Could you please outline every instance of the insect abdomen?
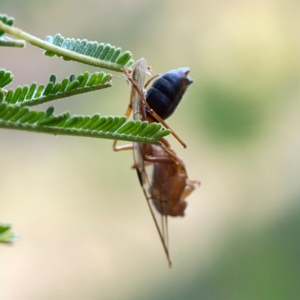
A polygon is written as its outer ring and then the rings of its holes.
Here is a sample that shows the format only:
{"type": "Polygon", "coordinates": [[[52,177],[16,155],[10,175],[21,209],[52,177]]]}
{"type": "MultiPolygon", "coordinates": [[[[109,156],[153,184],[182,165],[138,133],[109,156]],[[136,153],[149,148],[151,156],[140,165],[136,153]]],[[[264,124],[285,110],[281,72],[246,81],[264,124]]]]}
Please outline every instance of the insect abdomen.
{"type": "Polygon", "coordinates": [[[181,68],[170,71],[160,76],[153,84],[147,93],[146,99],[150,107],[163,119],[167,119],[175,110],[183,96],[188,86],[194,81],[188,76],[189,68],[185,67],[186,68],[181,68]]]}

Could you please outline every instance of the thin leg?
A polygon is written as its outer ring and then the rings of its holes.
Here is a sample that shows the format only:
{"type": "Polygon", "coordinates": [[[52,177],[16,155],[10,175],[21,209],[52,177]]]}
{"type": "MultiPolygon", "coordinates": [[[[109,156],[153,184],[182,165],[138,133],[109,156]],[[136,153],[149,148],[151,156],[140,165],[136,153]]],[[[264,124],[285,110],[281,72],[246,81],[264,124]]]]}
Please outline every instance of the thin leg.
{"type": "Polygon", "coordinates": [[[145,88],[147,88],[151,81],[152,81],[160,75],[158,74],[153,76],[146,82],[144,89],[145,88]]]}
{"type": "MultiPolygon", "coordinates": [[[[119,151],[128,150],[132,150],[134,145],[130,144],[119,146],[117,146],[118,140],[115,140],[113,144],[113,151],[119,151]]],[[[125,113],[126,119],[127,121],[132,111],[132,102],[134,89],[132,88],[131,87],[130,100],[129,104],[125,113]]]]}
{"type": "Polygon", "coordinates": [[[119,141],[115,140],[113,144],[113,150],[117,152],[120,151],[129,150],[133,150],[133,146],[132,144],[128,144],[120,146],[117,146],[117,142],[119,141]]]}

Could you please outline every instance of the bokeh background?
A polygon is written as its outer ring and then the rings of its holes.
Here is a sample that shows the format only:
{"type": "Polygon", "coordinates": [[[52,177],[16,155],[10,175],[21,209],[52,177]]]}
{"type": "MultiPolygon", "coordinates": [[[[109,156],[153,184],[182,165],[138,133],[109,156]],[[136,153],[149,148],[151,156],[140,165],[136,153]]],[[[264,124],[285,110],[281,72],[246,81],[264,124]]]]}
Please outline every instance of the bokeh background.
{"type": "MultiPolygon", "coordinates": [[[[300,299],[300,184],[300,142],[299,135],[300,87],[300,21],[299,16],[300,2],[291,0],[213,1],[206,0],[74,1],[0,1],[0,11],[16,18],[16,26],[41,38],[60,32],[65,37],[85,38],[113,44],[132,51],[135,59],[145,57],[153,69],[154,74],[189,65],[194,83],[169,123],[185,141],[189,147],[184,151],[173,138],[169,139],[176,150],[185,160],[190,178],[201,180],[202,184],[188,199],[189,205],[186,217],[170,220],[171,251],[174,267],[169,269],[135,173],[129,168],[132,164],[132,152],[112,153],[112,142],[105,140],[45,135],[4,130],[0,130],[0,222],[11,222],[22,239],[13,246],[0,246],[0,300],[49,299],[194,299],[217,300],[300,299]]],[[[53,72],[59,79],[94,68],[56,58],[44,57],[41,50],[28,45],[25,50],[1,48],[1,67],[12,71],[15,76],[14,86],[34,82],[45,83],[53,72]]],[[[69,110],[73,114],[123,115],[128,102],[129,90],[122,76],[114,79],[114,88],[59,101],[55,105],[56,113],[69,110]]]]}

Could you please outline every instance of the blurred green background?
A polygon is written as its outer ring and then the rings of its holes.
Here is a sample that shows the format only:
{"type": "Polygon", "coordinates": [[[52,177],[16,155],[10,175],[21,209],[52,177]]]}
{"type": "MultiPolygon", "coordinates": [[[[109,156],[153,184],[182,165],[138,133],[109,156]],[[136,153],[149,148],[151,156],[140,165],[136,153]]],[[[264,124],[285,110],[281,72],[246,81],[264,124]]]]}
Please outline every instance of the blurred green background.
{"type": "MultiPolygon", "coordinates": [[[[170,220],[171,251],[174,267],[169,269],[135,173],[130,168],[133,162],[132,153],[112,153],[112,142],[105,140],[45,135],[4,130],[0,131],[0,182],[0,221],[13,223],[14,231],[21,235],[21,240],[11,247],[0,246],[0,299],[194,299],[217,300],[300,299],[300,188],[299,89],[300,69],[300,21],[299,16],[300,2],[291,0],[217,1],[200,0],[106,1],[4,1],[0,1],[1,12],[15,17],[17,26],[41,38],[60,32],[65,37],[85,38],[113,44],[132,51],[135,59],[145,57],[155,73],[162,73],[178,67],[189,66],[194,82],[177,111],[168,122],[189,146],[185,151],[173,138],[169,139],[176,150],[185,160],[190,178],[201,180],[202,184],[188,199],[189,205],[186,217],[170,220]]],[[[12,71],[15,76],[14,86],[32,82],[45,83],[51,73],[55,73],[59,79],[88,70],[96,70],[77,63],[44,57],[41,50],[28,45],[26,50],[1,48],[1,67],[12,71]]],[[[114,79],[114,88],[64,100],[55,103],[56,112],[68,110],[75,114],[90,114],[95,113],[120,115],[124,113],[128,102],[129,90],[122,76],[114,79]]]]}

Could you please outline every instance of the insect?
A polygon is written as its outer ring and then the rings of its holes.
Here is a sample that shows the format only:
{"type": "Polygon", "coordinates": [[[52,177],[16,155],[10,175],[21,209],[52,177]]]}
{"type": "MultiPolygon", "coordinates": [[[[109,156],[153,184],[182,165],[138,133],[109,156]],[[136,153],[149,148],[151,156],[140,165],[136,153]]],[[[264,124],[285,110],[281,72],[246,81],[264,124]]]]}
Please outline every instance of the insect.
{"type": "MultiPolygon", "coordinates": [[[[195,188],[200,182],[189,180],[187,174],[183,160],[172,150],[170,145],[166,139],[160,139],[162,146],[136,143],[119,147],[114,142],[114,150],[134,149],[134,164],[133,168],[136,169],[139,180],[162,244],[170,267],[172,264],[169,252],[168,239],[168,227],[167,216],[183,216],[187,204],[185,199],[195,188]],[[160,221],[156,217],[152,205],[160,214],[160,221]],[[147,169],[151,166],[153,170],[152,176],[148,176],[147,169]]],[[[125,70],[125,74],[132,85],[130,104],[126,112],[127,118],[133,109],[133,118],[136,120],[147,120],[150,122],[166,118],[174,112],[184,93],[188,85],[192,83],[191,79],[187,77],[189,70],[188,68],[183,68],[166,73],[157,79],[149,90],[151,92],[145,96],[143,91],[144,87],[145,76],[147,71],[147,64],[145,60],[141,59],[137,63],[131,77],[125,70]],[[150,107],[148,101],[157,107],[157,111],[153,111],[152,104],[150,107]],[[167,105],[163,105],[166,101],[170,101],[167,105]],[[167,88],[164,86],[167,80],[167,88]],[[159,105],[160,101],[164,103],[159,105]],[[180,80],[183,84],[179,84],[180,80]]]]}

